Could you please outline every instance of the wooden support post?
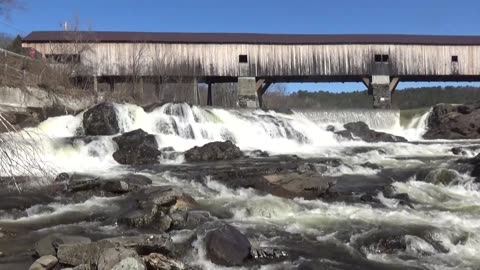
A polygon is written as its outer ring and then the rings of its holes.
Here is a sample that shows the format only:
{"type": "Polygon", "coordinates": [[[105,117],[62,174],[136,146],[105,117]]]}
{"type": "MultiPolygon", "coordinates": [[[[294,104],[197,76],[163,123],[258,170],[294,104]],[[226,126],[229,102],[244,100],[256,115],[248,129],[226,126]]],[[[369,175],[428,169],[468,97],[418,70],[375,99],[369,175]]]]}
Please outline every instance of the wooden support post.
{"type": "Polygon", "coordinates": [[[371,83],[371,78],[369,77],[366,77],[362,78],[362,81],[365,86],[367,89],[368,96],[369,95],[373,95],[373,89],[371,83]]]}
{"type": "Polygon", "coordinates": [[[213,105],[212,90],[212,83],[210,82],[208,82],[208,86],[207,101],[207,106],[211,106],[213,105]]]}
{"type": "Polygon", "coordinates": [[[397,77],[392,77],[389,86],[389,90],[392,94],[395,91],[397,86],[398,86],[399,82],[399,78],[397,77]]]}
{"type": "Polygon", "coordinates": [[[257,81],[257,96],[259,108],[263,108],[263,94],[267,91],[268,87],[273,83],[271,82],[265,82],[265,80],[263,79],[261,79],[257,81]]]}

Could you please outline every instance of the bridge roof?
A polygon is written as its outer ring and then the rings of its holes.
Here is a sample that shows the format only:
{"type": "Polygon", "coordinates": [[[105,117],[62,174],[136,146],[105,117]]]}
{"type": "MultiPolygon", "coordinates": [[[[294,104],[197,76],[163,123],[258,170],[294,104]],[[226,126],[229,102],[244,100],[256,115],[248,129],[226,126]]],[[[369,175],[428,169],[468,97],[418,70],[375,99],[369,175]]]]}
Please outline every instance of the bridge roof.
{"type": "Polygon", "coordinates": [[[418,35],[372,34],[330,34],[326,35],[300,34],[267,34],[245,33],[178,33],[166,32],[162,33],[148,32],[123,32],[101,31],[80,31],[76,32],[68,31],[34,31],[25,37],[22,41],[33,43],[60,42],[94,42],[117,43],[145,42],[158,43],[185,43],[208,44],[290,44],[296,45],[347,44],[405,44],[434,45],[480,45],[480,36],[452,36],[418,35]]]}

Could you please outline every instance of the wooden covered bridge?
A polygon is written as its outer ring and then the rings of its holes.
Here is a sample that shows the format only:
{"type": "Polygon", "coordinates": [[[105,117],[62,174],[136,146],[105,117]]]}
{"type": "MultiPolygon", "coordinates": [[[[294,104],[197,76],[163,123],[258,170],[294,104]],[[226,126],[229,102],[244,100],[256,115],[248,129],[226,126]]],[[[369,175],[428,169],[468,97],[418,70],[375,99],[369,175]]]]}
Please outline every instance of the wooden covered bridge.
{"type": "MultiPolygon", "coordinates": [[[[143,84],[144,80],[157,82],[180,79],[209,85],[209,99],[211,104],[211,85],[215,83],[228,82],[238,82],[238,104],[242,107],[251,107],[258,106],[259,100],[270,84],[281,82],[363,82],[373,97],[373,103],[375,108],[390,108],[391,95],[400,81],[480,81],[480,36],[377,35],[316,35],[213,33],[171,33],[42,31],[31,33],[23,39],[23,47],[31,47],[45,56],[61,63],[79,63],[83,68],[74,76],[81,77],[92,77],[96,86],[98,82],[108,82],[113,91],[116,82],[133,78],[143,84]]],[[[196,86],[191,91],[198,91],[196,86]]]]}

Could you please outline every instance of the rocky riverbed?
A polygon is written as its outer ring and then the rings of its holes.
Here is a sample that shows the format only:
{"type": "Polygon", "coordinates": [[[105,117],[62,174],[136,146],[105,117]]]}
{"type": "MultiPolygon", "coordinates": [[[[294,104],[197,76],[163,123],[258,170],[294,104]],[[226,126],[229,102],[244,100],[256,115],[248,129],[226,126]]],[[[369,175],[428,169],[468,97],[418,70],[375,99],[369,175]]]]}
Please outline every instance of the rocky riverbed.
{"type": "Polygon", "coordinates": [[[397,126],[379,126],[377,119],[355,119],[350,123],[341,123],[326,119],[313,121],[297,113],[287,115],[273,112],[206,109],[180,104],[167,104],[147,111],[133,105],[101,104],[75,116],[52,117],[32,128],[17,132],[19,136],[27,132],[38,134],[30,138],[39,144],[40,163],[52,168],[51,180],[42,175],[3,175],[0,202],[0,269],[221,269],[230,267],[247,269],[477,269],[480,233],[477,212],[480,206],[478,187],[480,140],[454,140],[432,141],[410,135],[421,133],[397,126]]]}

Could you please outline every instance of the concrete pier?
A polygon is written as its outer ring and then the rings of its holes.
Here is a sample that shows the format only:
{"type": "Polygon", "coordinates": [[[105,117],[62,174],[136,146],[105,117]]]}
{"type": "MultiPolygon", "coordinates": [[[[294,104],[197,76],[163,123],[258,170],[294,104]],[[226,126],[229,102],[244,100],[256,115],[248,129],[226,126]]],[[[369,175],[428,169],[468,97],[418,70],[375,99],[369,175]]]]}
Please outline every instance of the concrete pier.
{"type": "Polygon", "coordinates": [[[258,106],[257,91],[257,82],[255,77],[239,77],[238,80],[238,107],[245,108],[257,108],[258,106]]]}
{"type": "MultiPolygon", "coordinates": [[[[373,97],[373,107],[380,109],[390,109],[392,104],[392,94],[395,90],[399,82],[399,77],[392,77],[384,75],[374,75],[372,77],[370,85],[368,86],[369,92],[373,97]]],[[[365,84],[365,79],[364,82],[365,84]]]]}

